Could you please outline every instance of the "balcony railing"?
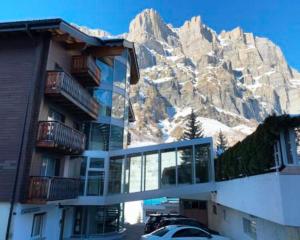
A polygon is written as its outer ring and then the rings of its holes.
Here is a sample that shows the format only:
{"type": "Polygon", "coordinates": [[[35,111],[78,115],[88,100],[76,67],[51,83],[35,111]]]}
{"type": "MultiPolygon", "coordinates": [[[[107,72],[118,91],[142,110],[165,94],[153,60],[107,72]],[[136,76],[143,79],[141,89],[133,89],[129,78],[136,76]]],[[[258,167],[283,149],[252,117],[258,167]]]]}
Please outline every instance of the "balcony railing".
{"type": "Polygon", "coordinates": [[[78,198],[79,193],[80,183],[79,179],[72,178],[54,177],[32,176],[30,179],[28,195],[27,201],[34,203],[41,203],[49,201],[53,201],[78,198]]]}
{"type": "Polygon", "coordinates": [[[85,147],[85,136],[83,133],[65,125],[65,124],[55,121],[40,121],[39,126],[37,140],[37,147],[48,148],[56,150],[61,151],[67,154],[77,154],[83,152],[85,147]]]}
{"type": "Polygon", "coordinates": [[[45,93],[48,97],[52,97],[53,101],[57,102],[61,105],[65,105],[68,110],[82,118],[97,119],[100,107],[97,101],[89,94],[87,90],[82,87],[79,83],[66,73],[61,71],[49,71],[48,73],[45,91],[45,93]]]}
{"type": "Polygon", "coordinates": [[[82,84],[86,86],[99,86],[100,82],[101,74],[100,70],[96,64],[96,63],[93,57],[86,55],[79,55],[77,56],[73,56],[72,58],[72,62],[71,71],[74,76],[78,77],[82,84]]]}

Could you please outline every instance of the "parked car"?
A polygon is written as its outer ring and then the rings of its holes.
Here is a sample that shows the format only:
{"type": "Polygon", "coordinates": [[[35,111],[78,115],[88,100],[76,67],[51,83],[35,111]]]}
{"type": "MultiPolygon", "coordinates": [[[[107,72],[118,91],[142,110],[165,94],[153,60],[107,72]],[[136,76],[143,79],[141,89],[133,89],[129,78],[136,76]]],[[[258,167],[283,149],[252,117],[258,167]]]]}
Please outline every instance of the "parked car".
{"type": "Polygon", "coordinates": [[[145,224],[144,232],[145,234],[150,233],[157,229],[157,225],[164,217],[164,219],[177,217],[180,218],[185,218],[184,216],[177,214],[150,214],[148,219],[147,220],[145,224]]]}
{"type": "Polygon", "coordinates": [[[203,229],[203,230],[208,232],[211,234],[213,234],[218,235],[219,233],[215,231],[210,229],[206,226],[198,221],[194,219],[188,218],[163,218],[157,225],[156,229],[157,229],[170,225],[183,225],[197,227],[203,229]]]}
{"type": "Polygon", "coordinates": [[[191,240],[205,240],[209,239],[214,240],[228,240],[230,239],[219,235],[210,234],[202,229],[196,227],[186,226],[174,225],[170,225],[165,227],[164,227],[157,230],[149,234],[143,235],[140,240],[182,240],[186,239],[191,240]]]}

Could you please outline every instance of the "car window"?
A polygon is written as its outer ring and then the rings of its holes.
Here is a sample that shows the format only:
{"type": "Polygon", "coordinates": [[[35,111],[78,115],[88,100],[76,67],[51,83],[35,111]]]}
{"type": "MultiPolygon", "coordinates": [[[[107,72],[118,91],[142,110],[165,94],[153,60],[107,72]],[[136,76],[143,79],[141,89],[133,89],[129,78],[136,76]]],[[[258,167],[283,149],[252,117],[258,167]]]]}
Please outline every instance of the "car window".
{"type": "Polygon", "coordinates": [[[165,227],[163,228],[162,228],[153,232],[151,235],[162,237],[163,236],[170,231],[165,227]]]}
{"type": "Polygon", "coordinates": [[[188,237],[209,237],[209,233],[208,235],[206,232],[196,229],[190,228],[186,228],[188,229],[183,229],[178,231],[174,234],[173,234],[172,238],[176,238],[181,237],[181,238],[188,237]]]}

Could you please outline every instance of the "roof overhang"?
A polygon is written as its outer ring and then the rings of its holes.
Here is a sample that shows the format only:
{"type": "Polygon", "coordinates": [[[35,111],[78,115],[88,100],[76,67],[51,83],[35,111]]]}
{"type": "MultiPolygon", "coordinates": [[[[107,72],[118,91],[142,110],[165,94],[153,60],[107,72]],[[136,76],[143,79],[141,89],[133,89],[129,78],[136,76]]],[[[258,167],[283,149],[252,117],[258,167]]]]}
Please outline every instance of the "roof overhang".
{"type": "Polygon", "coordinates": [[[126,49],[128,48],[131,65],[131,79],[130,83],[135,85],[138,81],[140,76],[139,71],[136,53],[135,51],[134,44],[124,39],[101,39],[96,37],[90,36],[79,30],[79,29],[63,20],[58,18],[54,19],[35,20],[27,21],[23,21],[0,23],[0,35],[5,34],[23,32],[27,33],[38,32],[51,33],[53,39],[60,42],[64,44],[66,48],[71,49],[78,49],[83,51],[87,51],[95,57],[111,56],[115,56],[119,55],[126,49]]]}

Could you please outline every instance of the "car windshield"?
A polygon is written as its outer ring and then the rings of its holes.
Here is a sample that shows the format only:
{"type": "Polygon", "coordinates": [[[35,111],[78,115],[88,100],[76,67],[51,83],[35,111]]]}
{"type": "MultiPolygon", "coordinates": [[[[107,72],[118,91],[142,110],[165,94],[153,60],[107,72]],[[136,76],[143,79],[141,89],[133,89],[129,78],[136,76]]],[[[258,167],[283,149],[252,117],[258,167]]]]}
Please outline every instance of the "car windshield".
{"type": "Polygon", "coordinates": [[[151,235],[162,237],[163,236],[170,231],[165,227],[160,229],[159,229],[153,232],[151,235]]]}

